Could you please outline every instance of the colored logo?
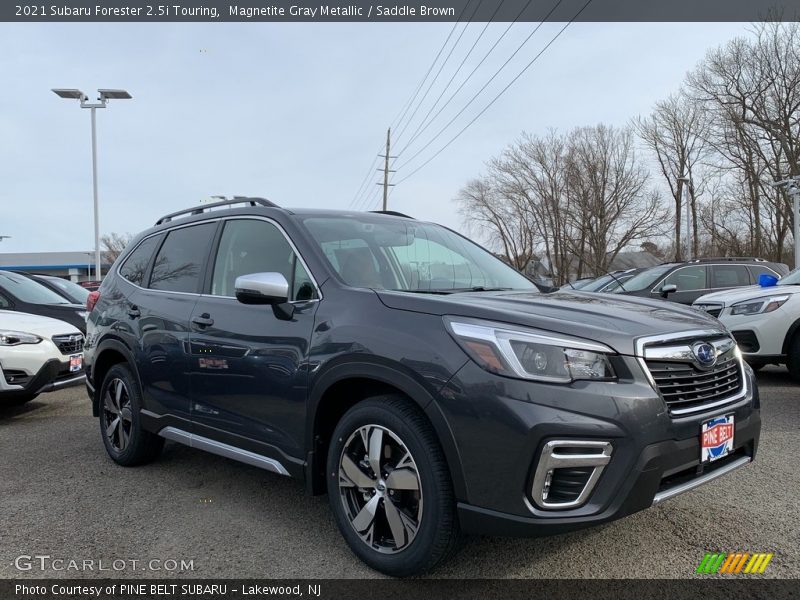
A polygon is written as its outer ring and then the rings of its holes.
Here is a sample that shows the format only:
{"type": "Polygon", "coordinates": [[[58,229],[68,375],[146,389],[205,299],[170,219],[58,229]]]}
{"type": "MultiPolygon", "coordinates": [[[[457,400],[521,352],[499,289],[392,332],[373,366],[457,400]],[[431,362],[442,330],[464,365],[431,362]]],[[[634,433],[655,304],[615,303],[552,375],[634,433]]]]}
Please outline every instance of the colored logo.
{"type": "Polygon", "coordinates": [[[702,461],[711,461],[724,456],[728,453],[733,450],[734,432],[733,417],[723,416],[708,421],[702,425],[701,439],[702,461]]]}
{"type": "Polygon", "coordinates": [[[699,574],[760,574],[764,572],[774,555],[773,553],[761,553],[737,552],[735,553],[706,553],[696,571],[699,574]]]}
{"type": "Polygon", "coordinates": [[[698,363],[703,367],[707,368],[713,366],[716,362],[717,358],[715,349],[711,344],[704,342],[697,342],[692,347],[692,351],[698,363]]]}

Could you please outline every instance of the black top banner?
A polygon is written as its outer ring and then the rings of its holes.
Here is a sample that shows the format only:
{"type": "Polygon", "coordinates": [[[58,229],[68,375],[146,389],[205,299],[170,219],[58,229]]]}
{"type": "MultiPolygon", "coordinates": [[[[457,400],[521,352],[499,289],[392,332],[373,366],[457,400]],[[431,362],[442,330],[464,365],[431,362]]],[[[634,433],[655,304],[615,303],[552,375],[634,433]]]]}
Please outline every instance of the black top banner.
{"type": "Polygon", "coordinates": [[[155,0],[50,0],[37,3],[2,0],[0,4],[0,21],[13,22],[280,22],[450,22],[460,21],[481,22],[536,22],[541,21],[564,22],[574,21],[585,22],[748,22],[771,20],[800,21],[800,0],[428,0],[407,2],[388,0],[382,3],[371,0],[162,0],[162,4],[155,0]]]}

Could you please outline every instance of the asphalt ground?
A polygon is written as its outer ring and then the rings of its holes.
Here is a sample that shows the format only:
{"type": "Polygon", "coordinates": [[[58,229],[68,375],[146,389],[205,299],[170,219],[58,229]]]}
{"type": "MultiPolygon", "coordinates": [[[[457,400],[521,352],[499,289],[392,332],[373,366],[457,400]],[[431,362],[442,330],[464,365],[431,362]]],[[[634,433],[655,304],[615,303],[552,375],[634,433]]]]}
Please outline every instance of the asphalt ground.
{"type": "MultiPolygon", "coordinates": [[[[114,465],[106,455],[83,387],[77,387],[43,395],[23,407],[0,407],[0,578],[84,577],[301,578],[371,578],[381,576],[357,561],[341,538],[330,515],[326,497],[307,497],[300,482],[169,442],[159,460],[147,466],[127,469],[114,465]],[[18,556],[49,555],[49,559],[18,560],[18,556]]],[[[770,367],[759,373],[763,426],[757,461],[723,478],[653,508],[612,523],[574,533],[537,539],[470,538],[456,557],[429,576],[451,578],[692,578],[706,551],[774,552],[764,577],[800,578],[800,386],[791,382],[784,368],[770,367]]]]}

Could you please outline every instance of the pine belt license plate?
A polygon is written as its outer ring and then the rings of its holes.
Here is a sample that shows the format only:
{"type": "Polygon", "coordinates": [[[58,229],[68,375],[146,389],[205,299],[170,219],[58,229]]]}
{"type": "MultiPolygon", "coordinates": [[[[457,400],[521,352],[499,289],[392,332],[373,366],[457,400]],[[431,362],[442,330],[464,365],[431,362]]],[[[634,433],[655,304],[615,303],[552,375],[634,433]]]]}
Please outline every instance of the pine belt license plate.
{"type": "Polygon", "coordinates": [[[70,355],[69,368],[70,372],[77,372],[82,370],[83,364],[83,354],[70,355]]]}
{"type": "Polygon", "coordinates": [[[702,423],[701,432],[701,463],[710,462],[720,459],[724,457],[733,451],[734,443],[734,415],[726,415],[711,419],[702,423]]]}

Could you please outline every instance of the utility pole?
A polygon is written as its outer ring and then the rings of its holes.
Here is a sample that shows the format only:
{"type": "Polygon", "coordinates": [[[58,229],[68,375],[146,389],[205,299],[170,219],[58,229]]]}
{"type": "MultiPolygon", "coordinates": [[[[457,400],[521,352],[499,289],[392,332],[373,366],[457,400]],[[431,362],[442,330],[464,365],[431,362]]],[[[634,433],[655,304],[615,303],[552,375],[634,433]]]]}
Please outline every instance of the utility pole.
{"type": "Polygon", "coordinates": [[[686,237],[685,241],[686,247],[686,253],[684,260],[689,261],[692,255],[691,224],[689,197],[689,186],[691,183],[691,179],[687,176],[683,176],[677,179],[683,183],[683,187],[682,194],[685,206],[686,226],[686,237]]]}
{"type": "Polygon", "coordinates": [[[388,188],[394,185],[388,182],[389,174],[396,171],[389,169],[389,158],[397,158],[390,155],[390,143],[391,129],[387,129],[386,148],[385,155],[378,155],[385,159],[383,171],[384,175],[383,182],[377,184],[383,186],[383,195],[382,210],[387,212],[388,202],[388,188]]]}
{"type": "Polygon", "coordinates": [[[800,176],[795,176],[785,180],[773,182],[771,185],[777,188],[785,189],[787,193],[793,200],[793,226],[794,248],[794,267],[797,268],[800,266],[800,176]]]}

